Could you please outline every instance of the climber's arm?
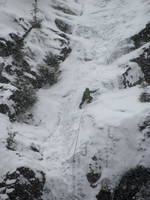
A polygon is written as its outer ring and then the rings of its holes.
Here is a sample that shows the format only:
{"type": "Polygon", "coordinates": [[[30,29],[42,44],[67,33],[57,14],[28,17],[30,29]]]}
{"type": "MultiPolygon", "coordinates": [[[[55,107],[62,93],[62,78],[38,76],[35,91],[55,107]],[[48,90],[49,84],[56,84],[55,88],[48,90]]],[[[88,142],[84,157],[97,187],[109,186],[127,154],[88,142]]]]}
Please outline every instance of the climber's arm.
{"type": "Polygon", "coordinates": [[[98,89],[94,90],[91,90],[90,93],[94,93],[98,91],[98,89]]]}

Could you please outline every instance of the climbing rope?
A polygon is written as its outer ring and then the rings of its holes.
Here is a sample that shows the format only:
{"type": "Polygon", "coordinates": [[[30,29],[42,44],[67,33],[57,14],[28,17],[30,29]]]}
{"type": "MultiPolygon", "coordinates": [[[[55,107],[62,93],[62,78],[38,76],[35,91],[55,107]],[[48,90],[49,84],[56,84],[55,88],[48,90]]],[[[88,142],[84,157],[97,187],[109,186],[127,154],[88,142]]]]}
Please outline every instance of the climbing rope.
{"type": "Polygon", "coordinates": [[[79,139],[80,131],[81,126],[81,122],[84,111],[83,109],[83,113],[82,111],[81,116],[79,121],[79,125],[77,131],[77,135],[76,139],[75,144],[73,155],[73,162],[75,162],[75,155],[78,143],[79,139]]]}
{"type": "Polygon", "coordinates": [[[80,117],[78,129],[76,130],[77,132],[76,140],[75,141],[75,145],[73,153],[73,157],[72,170],[72,184],[73,182],[72,186],[73,184],[72,193],[73,197],[75,200],[78,199],[77,190],[76,185],[77,187],[76,179],[76,175],[75,170],[77,166],[76,165],[77,162],[75,161],[77,161],[75,157],[76,152],[79,139],[80,133],[81,124],[82,118],[84,111],[80,114],[82,115],[80,117]]]}

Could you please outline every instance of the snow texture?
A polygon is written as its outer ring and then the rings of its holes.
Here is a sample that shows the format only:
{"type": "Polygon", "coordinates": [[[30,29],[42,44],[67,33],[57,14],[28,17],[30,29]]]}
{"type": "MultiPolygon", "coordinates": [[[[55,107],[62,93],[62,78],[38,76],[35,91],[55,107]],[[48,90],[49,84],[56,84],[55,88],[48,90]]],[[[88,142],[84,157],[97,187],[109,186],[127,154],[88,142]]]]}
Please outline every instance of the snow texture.
{"type": "MultiPolygon", "coordinates": [[[[77,199],[87,200],[96,199],[96,195],[99,191],[102,183],[108,180],[115,185],[124,171],[139,164],[149,166],[150,145],[146,143],[144,150],[138,150],[141,143],[141,134],[138,128],[138,124],[148,113],[149,103],[140,103],[139,97],[143,90],[141,86],[137,85],[131,88],[127,87],[125,89],[120,86],[120,78],[130,64],[130,60],[139,55],[140,50],[130,52],[133,45],[129,38],[144,28],[150,17],[150,4],[149,0],[68,0],[39,0],[39,6],[40,10],[39,14],[43,21],[43,35],[50,34],[49,40],[41,39],[37,46],[38,39],[41,35],[37,33],[37,38],[30,36],[26,45],[34,51],[35,60],[31,65],[36,66],[41,60],[46,51],[53,46],[57,49],[57,45],[56,40],[54,43],[55,33],[48,30],[53,29],[59,31],[53,21],[57,18],[64,19],[72,25],[73,29],[72,34],[67,34],[71,41],[73,51],[66,61],[60,66],[62,72],[58,82],[50,88],[43,88],[38,91],[38,101],[32,109],[32,113],[34,117],[33,121],[29,124],[16,122],[11,124],[5,115],[0,114],[0,124],[1,128],[0,137],[0,158],[1,162],[0,173],[2,176],[8,171],[12,171],[21,166],[30,166],[34,169],[43,170],[46,174],[46,183],[44,195],[44,200],[52,199],[77,199]],[[91,158],[95,155],[99,158],[96,164],[101,170],[101,177],[96,184],[97,187],[91,188],[87,180],[86,175],[89,171],[89,164],[93,162],[91,158]],[[79,106],[84,89],[88,87],[91,89],[99,89],[93,95],[94,99],[91,104],[85,105],[80,111],[79,106]],[[14,139],[15,145],[15,151],[11,151],[6,148],[6,142],[9,134],[15,133],[14,139]],[[70,9],[75,15],[55,9],[56,5],[70,9]],[[33,145],[39,151],[33,151],[33,145]]],[[[31,19],[32,0],[6,0],[0,0],[0,37],[6,36],[11,32],[22,32],[15,24],[12,18],[23,17],[27,20],[31,19]]],[[[142,73],[136,64],[132,65],[133,81],[137,81],[138,76],[143,77],[142,73]]]]}

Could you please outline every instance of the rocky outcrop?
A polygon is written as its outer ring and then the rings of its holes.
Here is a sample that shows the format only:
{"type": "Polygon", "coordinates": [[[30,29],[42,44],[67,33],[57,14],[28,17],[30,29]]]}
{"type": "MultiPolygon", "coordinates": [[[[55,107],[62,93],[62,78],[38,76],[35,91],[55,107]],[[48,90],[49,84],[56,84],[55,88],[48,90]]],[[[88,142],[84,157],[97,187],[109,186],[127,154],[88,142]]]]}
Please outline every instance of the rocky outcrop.
{"type": "Polygon", "coordinates": [[[146,24],[145,28],[138,33],[131,37],[131,38],[134,42],[135,48],[139,48],[140,47],[146,43],[150,41],[150,23],[149,23],[147,24],[146,24]]]}
{"type": "Polygon", "coordinates": [[[132,87],[140,84],[144,81],[144,77],[142,72],[138,65],[135,63],[130,63],[130,66],[126,66],[127,69],[126,70],[122,75],[120,79],[121,85],[120,83],[121,87],[122,88],[132,87]]]}
{"type": "Polygon", "coordinates": [[[107,187],[102,188],[97,196],[96,196],[98,200],[131,200],[135,199],[138,200],[145,199],[143,200],[148,200],[150,193],[150,169],[142,166],[138,166],[134,169],[131,169],[124,174],[121,179],[118,185],[113,191],[108,187],[107,187]]]}
{"type": "MultiPolygon", "coordinates": [[[[143,191],[145,187],[145,189],[149,186],[150,180],[150,169],[140,166],[138,167],[130,170],[123,175],[118,186],[117,187],[114,192],[114,196],[113,200],[130,200],[137,199],[138,196],[143,195],[143,191]]],[[[145,199],[144,195],[142,198],[145,199]]],[[[146,193],[145,194],[146,196],[146,193]]]]}
{"type": "Polygon", "coordinates": [[[140,67],[144,75],[144,78],[147,83],[150,84],[150,48],[144,48],[144,50],[142,54],[140,55],[139,56],[139,57],[132,59],[132,62],[136,62],[140,67]]]}
{"type": "MultiPolygon", "coordinates": [[[[130,61],[133,62],[134,62],[138,64],[141,69],[142,73],[143,71],[145,81],[149,84],[150,84],[150,47],[148,46],[143,48],[143,52],[138,56],[130,61]]],[[[147,24],[146,27],[137,34],[131,37],[131,40],[133,40],[135,48],[136,49],[144,45],[149,42],[150,42],[150,24],[147,24]]]]}
{"type": "Polygon", "coordinates": [[[141,83],[145,81],[149,84],[150,84],[150,47],[148,46],[146,46],[142,48],[142,46],[150,42],[150,24],[147,24],[145,28],[130,38],[133,42],[134,44],[134,48],[131,50],[135,50],[141,47],[141,53],[132,59],[131,58],[130,63],[125,72],[122,74],[121,79],[121,83],[125,89],[127,87],[132,87],[136,85],[140,85],[141,83]]]}
{"type": "Polygon", "coordinates": [[[112,195],[111,191],[107,188],[103,189],[102,188],[97,196],[96,195],[97,200],[112,200],[112,195]]]}
{"type": "Polygon", "coordinates": [[[0,199],[3,200],[36,200],[42,200],[42,195],[43,189],[45,182],[45,176],[43,172],[42,171],[38,171],[34,172],[32,169],[25,167],[20,167],[16,169],[16,171],[10,173],[9,171],[5,176],[3,180],[4,181],[0,183],[0,199]]]}
{"type": "Polygon", "coordinates": [[[87,179],[91,186],[91,187],[95,187],[95,185],[94,184],[100,179],[101,175],[100,173],[95,173],[95,172],[91,170],[91,172],[87,173],[87,179]]]}
{"type": "Polygon", "coordinates": [[[99,179],[100,179],[102,171],[101,163],[101,159],[100,159],[98,154],[95,154],[92,158],[90,163],[89,165],[89,169],[87,174],[86,175],[87,179],[90,184],[90,186],[94,188],[95,187],[98,185],[96,184],[99,179]]]}

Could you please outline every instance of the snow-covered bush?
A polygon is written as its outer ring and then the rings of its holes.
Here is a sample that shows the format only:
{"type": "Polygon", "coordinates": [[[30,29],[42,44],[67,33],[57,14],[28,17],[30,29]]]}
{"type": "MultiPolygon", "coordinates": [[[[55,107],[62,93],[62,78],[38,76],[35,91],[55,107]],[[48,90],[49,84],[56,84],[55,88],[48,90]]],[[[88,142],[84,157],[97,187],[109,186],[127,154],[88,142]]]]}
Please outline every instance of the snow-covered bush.
{"type": "Polygon", "coordinates": [[[58,28],[59,29],[63,32],[65,33],[72,34],[72,26],[65,21],[61,19],[57,18],[55,21],[55,23],[58,28]]]}
{"type": "Polygon", "coordinates": [[[11,33],[9,34],[13,42],[12,49],[12,57],[15,61],[19,62],[23,59],[24,55],[23,51],[24,43],[23,38],[17,34],[13,33],[11,33]]]}
{"type": "Polygon", "coordinates": [[[46,85],[47,84],[52,85],[57,82],[57,78],[56,73],[54,68],[49,69],[47,66],[40,66],[39,70],[40,76],[40,80],[39,80],[42,86],[46,85]]]}
{"type": "Polygon", "coordinates": [[[14,114],[13,112],[10,116],[12,120],[15,120],[16,116],[23,113],[35,103],[37,98],[36,99],[36,95],[35,90],[34,90],[32,85],[25,80],[20,79],[19,81],[18,79],[16,86],[17,84],[17,90],[14,91],[12,95],[11,95],[9,99],[13,101],[14,114]]]}
{"type": "Polygon", "coordinates": [[[8,137],[6,141],[7,142],[6,147],[8,149],[12,151],[15,151],[16,149],[16,144],[15,140],[16,132],[12,133],[8,133],[8,137]]]}
{"type": "Polygon", "coordinates": [[[38,5],[38,0],[34,0],[33,5],[32,3],[33,7],[32,14],[33,18],[34,19],[30,22],[32,26],[32,28],[36,28],[35,29],[37,28],[38,29],[42,28],[41,27],[42,20],[38,17],[39,10],[38,5]]]}
{"type": "Polygon", "coordinates": [[[39,67],[39,81],[41,82],[41,86],[43,86],[47,84],[52,85],[57,82],[57,80],[59,73],[59,64],[61,61],[57,55],[56,56],[51,53],[50,53],[45,57],[44,62],[45,64],[44,65],[39,67]]]}

